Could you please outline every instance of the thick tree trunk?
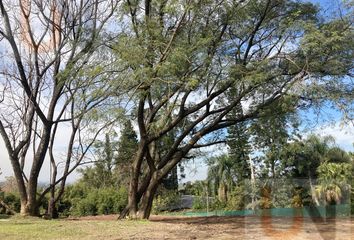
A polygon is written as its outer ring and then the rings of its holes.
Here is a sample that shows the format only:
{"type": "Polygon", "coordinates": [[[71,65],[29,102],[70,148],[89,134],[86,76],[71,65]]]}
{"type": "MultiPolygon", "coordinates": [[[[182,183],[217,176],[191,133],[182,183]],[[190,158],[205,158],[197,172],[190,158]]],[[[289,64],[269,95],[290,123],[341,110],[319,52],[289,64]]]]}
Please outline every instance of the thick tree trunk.
{"type": "MultiPolygon", "coordinates": [[[[38,177],[44,161],[47,151],[49,143],[50,138],[50,134],[52,125],[46,125],[43,130],[42,137],[35,154],[27,186],[27,202],[25,207],[23,210],[23,215],[39,216],[39,205],[37,201],[37,195],[38,177]]],[[[21,208],[22,211],[22,205],[21,208]]]]}
{"type": "Polygon", "coordinates": [[[137,218],[138,203],[140,199],[139,199],[137,195],[139,182],[139,178],[140,166],[138,167],[137,165],[139,164],[135,164],[135,165],[132,169],[132,177],[130,183],[128,200],[129,212],[129,217],[134,219],[137,218]]]}
{"type": "MultiPolygon", "coordinates": [[[[136,199],[138,203],[139,202],[143,194],[147,188],[148,188],[151,177],[151,173],[150,175],[147,175],[141,184],[138,191],[136,195],[136,199]]],[[[118,218],[118,219],[122,219],[129,215],[129,212],[130,208],[129,203],[120,214],[118,218]]],[[[128,195],[128,198],[130,198],[130,195],[128,195]]]]}
{"type": "Polygon", "coordinates": [[[27,194],[28,192],[28,200],[26,206],[27,215],[34,216],[39,216],[39,212],[36,195],[37,195],[37,188],[38,178],[36,177],[34,178],[30,178],[28,184],[28,189],[27,194]]]}
{"type": "Polygon", "coordinates": [[[148,219],[150,216],[151,211],[154,198],[158,185],[158,180],[156,179],[154,179],[150,184],[148,188],[144,194],[141,200],[138,214],[138,218],[141,219],[148,219]]]}
{"type": "MultiPolygon", "coordinates": [[[[140,188],[138,188],[139,183],[138,180],[135,183],[135,179],[132,179],[130,185],[130,189],[128,199],[128,204],[126,208],[122,212],[119,218],[121,219],[127,216],[128,213],[130,219],[137,219],[141,218],[140,210],[143,209],[149,208],[149,201],[151,200],[147,200],[145,199],[149,199],[152,194],[152,198],[153,198],[156,191],[156,187],[151,182],[151,177],[147,177],[141,184],[140,188]],[[142,206],[138,209],[139,202],[142,206]]],[[[156,182],[158,181],[154,181],[154,183],[156,182]]],[[[150,205],[150,209],[151,211],[151,207],[150,205]]],[[[149,217],[145,217],[143,218],[147,218],[149,217]]],[[[144,212],[146,212],[145,209],[144,212]]]]}
{"type": "MultiPolygon", "coordinates": [[[[138,196],[138,192],[139,178],[137,177],[132,177],[130,183],[128,199],[128,204],[127,209],[129,209],[125,211],[124,210],[125,214],[120,217],[123,218],[129,213],[129,217],[133,219],[137,219],[138,204],[140,200],[140,197],[138,196]]],[[[138,170],[134,168],[133,170],[132,168],[132,176],[137,175],[136,170],[138,170]]]]}
{"type": "MultiPolygon", "coordinates": [[[[150,215],[154,196],[155,196],[156,190],[158,186],[161,182],[164,177],[173,169],[182,158],[182,156],[180,153],[171,160],[171,161],[165,164],[164,168],[157,170],[150,169],[149,173],[139,186],[139,174],[140,176],[141,161],[139,167],[137,167],[137,162],[134,163],[132,170],[131,180],[130,185],[129,198],[127,207],[120,213],[119,220],[129,215],[130,219],[148,219],[150,215]]],[[[136,161],[140,159],[137,156],[136,161]]],[[[140,150],[137,154],[139,157],[140,150]]],[[[141,150],[145,150],[142,147],[141,150]]]]}
{"type": "MultiPolygon", "coordinates": [[[[157,172],[153,173],[150,172],[144,179],[141,183],[139,187],[137,192],[131,191],[132,189],[131,187],[128,198],[128,204],[124,210],[120,214],[119,219],[124,219],[127,215],[131,219],[148,219],[150,215],[152,207],[153,200],[158,186],[161,180],[161,175],[159,178],[157,172]]],[[[136,184],[138,185],[138,181],[136,184]]],[[[132,186],[132,181],[131,184],[132,186]]]]}
{"type": "Polygon", "coordinates": [[[21,210],[20,214],[24,216],[39,216],[39,207],[36,201],[32,198],[31,201],[21,202],[21,210]]]}
{"type": "Polygon", "coordinates": [[[151,211],[154,197],[158,186],[158,181],[155,180],[149,184],[148,188],[144,191],[143,190],[144,194],[142,197],[140,192],[138,192],[135,196],[130,196],[129,194],[129,200],[128,204],[124,210],[121,213],[118,219],[122,219],[126,217],[127,216],[132,219],[148,219],[150,216],[151,211]],[[132,202],[135,198],[136,202],[132,202]],[[137,207],[140,204],[139,210],[137,207]],[[132,204],[134,205],[129,205],[132,204]],[[130,215],[133,214],[135,215],[130,215]]]}

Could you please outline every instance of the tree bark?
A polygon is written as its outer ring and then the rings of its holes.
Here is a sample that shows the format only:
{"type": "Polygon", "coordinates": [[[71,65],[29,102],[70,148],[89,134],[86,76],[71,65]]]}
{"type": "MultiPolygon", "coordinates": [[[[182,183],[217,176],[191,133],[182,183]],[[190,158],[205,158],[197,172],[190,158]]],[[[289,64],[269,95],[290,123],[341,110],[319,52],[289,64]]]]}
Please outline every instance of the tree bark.
{"type": "MultiPolygon", "coordinates": [[[[144,180],[142,182],[136,195],[137,197],[136,199],[138,203],[139,202],[143,194],[147,188],[148,188],[151,177],[151,172],[150,174],[146,176],[144,180]]],[[[129,215],[129,212],[130,208],[129,203],[120,214],[118,218],[118,219],[122,219],[129,215]]],[[[131,195],[127,196],[130,197],[130,196],[131,195]]]]}
{"type": "Polygon", "coordinates": [[[150,216],[151,211],[154,198],[159,182],[157,178],[156,177],[151,180],[151,181],[141,200],[139,209],[138,214],[138,218],[141,219],[148,219],[150,216]]]}
{"type": "Polygon", "coordinates": [[[35,196],[34,198],[29,196],[29,200],[25,203],[24,204],[21,200],[21,215],[26,216],[39,216],[39,206],[37,202],[36,201],[35,196]]]}
{"type": "Polygon", "coordinates": [[[140,144],[138,152],[135,158],[135,160],[131,170],[131,178],[129,190],[128,204],[129,208],[129,217],[135,219],[133,218],[137,218],[138,203],[140,199],[138,198],[137,194],[138,192],[139,178],[143,157],[143,153],[145,148],[144,143],[140,144]]]}
{"type": "Polygon", "coordinates": [[[227,194],[227,186],[223,183],[222,182],[219,186],[218,194],[219,196],[219,201],[223,202],[227,202],[228,197],[227,194]]]}

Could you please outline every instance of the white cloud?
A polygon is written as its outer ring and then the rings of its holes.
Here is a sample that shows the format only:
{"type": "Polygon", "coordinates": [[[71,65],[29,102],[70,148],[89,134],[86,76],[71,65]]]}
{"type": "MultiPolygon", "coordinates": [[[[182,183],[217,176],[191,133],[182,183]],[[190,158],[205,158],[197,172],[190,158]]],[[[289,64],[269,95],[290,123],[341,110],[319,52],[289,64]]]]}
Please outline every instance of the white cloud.
{"type": "Polygon", "coordinates": [[[311,132],[322,136],[330,135],[334,137],[336,141],[337,144],[343,149],[347,151],[354,151],[354,145],[353,147],[354,141],[354,126],[352,125],[347,125],[341,126],[340,123],[335,123],[337,124],[325,125],[321,126],[315,129],[311,132]]]}

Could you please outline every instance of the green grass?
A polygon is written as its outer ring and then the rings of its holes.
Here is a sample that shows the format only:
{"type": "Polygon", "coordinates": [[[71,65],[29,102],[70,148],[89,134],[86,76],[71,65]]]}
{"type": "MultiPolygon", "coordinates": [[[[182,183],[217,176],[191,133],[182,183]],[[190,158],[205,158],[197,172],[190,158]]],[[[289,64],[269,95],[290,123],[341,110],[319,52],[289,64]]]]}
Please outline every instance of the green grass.
{"type": "Polygon", "coordinates": [[[56,220],[44,220],[36,218],[29,218],[14,217],[7,219],[0,219],[0,239],[13,240],[17,239],[21,240],[44,239],[60,239],[64,240],[69,239],[92,239],[96,240],[101,239],[124,239],[125,236],[129,235],[130,230],[136,229],[139,226],[149,224],[147,221],[92,221],[56,220]]]}

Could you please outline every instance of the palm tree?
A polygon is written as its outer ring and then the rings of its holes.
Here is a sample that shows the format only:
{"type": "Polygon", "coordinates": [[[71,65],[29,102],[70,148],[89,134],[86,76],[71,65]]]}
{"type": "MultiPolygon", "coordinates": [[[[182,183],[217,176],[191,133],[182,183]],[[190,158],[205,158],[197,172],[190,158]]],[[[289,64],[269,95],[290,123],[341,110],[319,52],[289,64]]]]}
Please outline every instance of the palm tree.
{"type": "Polygon", "coordinates": [[[308,178],[311,191],[311,195],[313,200],[316,205],[321,205],[320,201],[339,202],[343,198],[342,194],[344,186],[336,181],[341,173],[342,165],[343,164],[350,162],[350,157],[348,153],[336,146],[334,138],[330,136],[321,137],[314,135],[310,135],[306,140],[290,143],[282,154],[287,159],[286,168],[292,171],[294,177],[301,178],[308,178]],[[318,185],[315,185],[314,178],[319,180],[318,185]]]}
{"type": "Polygon", "coordinates": [[[207,181],[213,185],[214,193],[216,195],[218,195],[219,200],[222,202],[226,202],[228,199],[228,195],[231,189],[235,184],[234,169],[233,170],[234,163],[226,154],[219,156],[215,157],[209,160],[208,165],[209,165],[208,172],[208,176],[207,181]]]}
{"type": "Polygon", "coordinates": [[[317,171],[319,175],[319,185],[316,186],[315,194],[325,205],[334,203],[338,204],[343,203],[344,197],[349,194],[351,189],[350,182],[352,171],[352,164],[348,163],[333,163],[327,162],[322,164],[321,164],[317,171]]]}
{"type": "Polygon", "coordinates": [[[348,153],[342,149],[336,146],[335,146],[331,148],[330,148],[327,153],[327,158],[329,162],[336,163],[347,163],[351,161],[351,157],[349,153],[348,153]]]}

